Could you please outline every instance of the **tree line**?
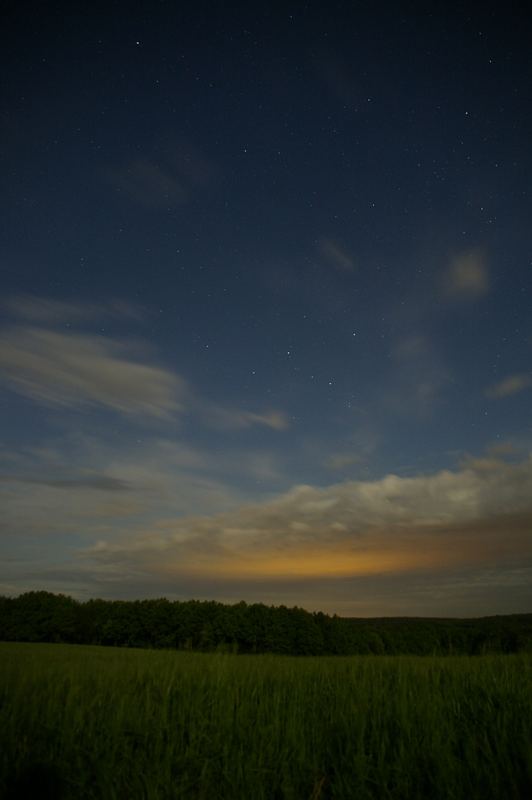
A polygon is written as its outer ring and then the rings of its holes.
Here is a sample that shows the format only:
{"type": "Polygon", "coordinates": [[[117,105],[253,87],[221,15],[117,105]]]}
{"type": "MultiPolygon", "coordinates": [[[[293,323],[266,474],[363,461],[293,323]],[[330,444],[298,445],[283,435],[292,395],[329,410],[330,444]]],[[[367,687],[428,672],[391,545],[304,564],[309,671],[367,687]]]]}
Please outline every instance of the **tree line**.
{"type": "Polygon", "coordinates": [[[212,601],[170,601],[166,598],[130,601],[93,599],[81,602],[62,594],[34,591],[15,597],[0,597],[0,641],[50,642],[243,653],[273,653],[291,655],[417,654],[430,655],[532,652],[532,614],[511,615],[473,619],[387,618],[377,619],[345,618],[302,609],[241,602],[230,605],[212,601]]]}

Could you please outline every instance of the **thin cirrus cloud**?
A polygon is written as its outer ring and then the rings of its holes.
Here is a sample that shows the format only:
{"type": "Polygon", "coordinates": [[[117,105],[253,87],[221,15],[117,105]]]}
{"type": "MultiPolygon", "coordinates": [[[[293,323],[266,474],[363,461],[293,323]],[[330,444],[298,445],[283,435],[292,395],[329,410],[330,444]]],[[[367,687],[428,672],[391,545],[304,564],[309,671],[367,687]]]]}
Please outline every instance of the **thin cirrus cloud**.
{"type": "Polygon", "coordinates": [[[247,410],[231,409],[226,409],[209,404],[204,404],[203,409],[204,420],[212,427],[224,431],[245,429],[255,426],[260,426],[268,428],[272,430],[281,431],[288,428],[289,424],[288,418],[283,412],[276,410],[271,410],[260,413],[247,410]]]}
{"type": "Polygon", "coordinates": [[[116,191],[135,203],[147,209],[155,209],[184,204],[189,201],[194,194],[209,185],[216,172],[214,165],[196,148],[189,142],[174,142],[162,148],[164,152],[156,158],[137,158],[119,167],[112,168],[107,171],[104,178],[116,191]]]}
{"type": "Polygon", "coordinates": [[[141,321],[144,317],[144,313],[140,307],[132,303],[118,300],[109,301],[101,303],[78,303],[70,301],[62,301],[25,294],[21,294],[8,299],[2,303],[3,309],[11,316],[41,325],[66,325],[104,319],[112,319],[130,321],[141,321]]]}
{"type": "Polygon", "coordinates": [[[350,272],[354,270],[355,264],[353,257],[347,250],[336,241],[326,238],[319,241],[319,249],[321,254],[330,265],[342,272],[350,272]]]}
{"type": "Polygon", "coordinates": [[[379,444],[379,436],[371,427],[367,422],[357,430],[353,431],[344,444],[344,449],[329,453],[323,463],[327,469],[335,471],[342,471],[348,468],[357,467],[363,467],[368,464],[372,456],[375,452],[379,444]]]}
{"type": "Polygon", "coordinates": [[[495,398],[505,398],[516,394],[532,386],[532,377],[528,374],[522,373],[509,376],[501,381],[488,388],[486,393],[488,397],[495,398]]]}
{"type": "Polygon", "coordinates": [[[386,408],[397,413],[427,418],[436,410],[443,400],[445,392],[452,378],[450,371],[439,355],[434,349],[427,337],[419,334],[397,339],[392,348],[392,371],[390,376],[394,387],[394,392],[385,393],[383,402],[386,408]]]}
{"type": "Polygon", "coordinates": [[[398,340],[394,345],[392,351],[392,355],[396,361],[406,363],[412,360],[427,356],[431,357],[431,350],[429,342],[427,338],[421,335],[411,335],[398,340]]]}
{"type": "Polygon", "coordinates": [[[356,453],[350,453],[347,452],[343,453],[333,453],[325,460],[325,466],[331,470],[335,470],[339,471],[357,464],[363,461],[363,457],[356,453]]]}
{"type": "MultiPolygon", "coordinates": [[[[118,320],[143,320],[143,310],[117,301],[101,305],[86,305],[19,295],[4,304],[4,308],[12,315],[28,324],[14,324],[0,332],[0,382],[19,394],[50,407],[86,409],[101,407],[139,418],[173,419],[185,411],[191,411],[193,390],[185,379],[170,369],[147,362],[147,347],[137,340],[135,344],[114,338],[73,331],[71,324],[94,323],[108,315],[118,320]]],[[[205,425],[227,431],[261,426],[280,431],[288,427],[288,419],[283,412],[273,409],[262,411],[232,409],[195,397],[194,412],[205,425]]]]}
{"type": "Polygon", "coordinates": [[[119,340],[78,333],[60,333],[42,328],[15,326],[2,332],[0,336],[0,364],[6,384],[13,390],[38,402],[54,407],[106,407],[122,413],[160,418],[166,418],[183,409],[188,387],[183,379],[165,369],[144,363],[133,355],[129,346],[119,340]]]}
{"type": "Polygon", "coordinates": [[[147,159],[138,159],[123,167],[109,171],[108,179],[115,189],[137,203],[148,208],[157,208],[172,204],[181,204],[186,202],[188,198],[187,189],[179,175],[173,174],[167,167],[163,167],[147,159]]]}
{"type": "Polygon", "coordinates": [[[28,476],[24,476],[9,474],[0,474],[0,483],[18,483],[49,487],[53,489],[63,489],[68,490],[77,489],[81,489],[111,492],[117,492],[130,491],[132,487],[122,480],[111,476],[101,475],[94,474],[71,478],[39,478],[28,476]]]}
{"type": "Polygon", "coordinates": [[[13,451],[5,448],[0,455],[0,505],[3,510],[2,522],[8,525],[9,533],[19,541],[28,537],[49,536],[52,553],[54,534],[70,529],[81,535],[91,535],[96,528],[113,526],[118,520],[131,535],[138,526],[155,525],[163,518],[175,519],[198,514],[215,514],[239,507],[250,500],[249,490],[239,487],[241,481],[257,478],[270,485],[278,482],[274,461],[269,460],[268,454],[242,447],[233,450],[216,448],[198,449],[179,441],[143,436],[141,440],[96,436],[88,432],[63,430],[62,438],[49,441],[47,447],[23,447],[13,451]]]}
{"type": "Polygon", "coordinates": [[[459,253],[452,258],[444,275],[444,291],[446,296],[451,299],[457,299],[472,300],[477,299],[487,294],[490,288],[490,279],[486,255],[481,248],[473,248],[459,253]]]}

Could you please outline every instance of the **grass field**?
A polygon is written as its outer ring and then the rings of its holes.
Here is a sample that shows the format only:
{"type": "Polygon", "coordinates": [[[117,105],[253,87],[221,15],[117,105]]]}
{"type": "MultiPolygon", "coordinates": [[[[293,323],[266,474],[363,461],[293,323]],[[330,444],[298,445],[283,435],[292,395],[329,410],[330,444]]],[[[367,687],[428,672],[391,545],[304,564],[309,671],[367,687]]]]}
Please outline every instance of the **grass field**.
{"type": "Polygon", "coordinates": [[[303,800],[391,798],[408,800],[532,798],[532,657],[527,655],[435,658],[401,657],[306,658],[217,655],[62,645],[0,644],[0,796],[4,798],[146,799],[199,798],[206,800],[303,800]]]}

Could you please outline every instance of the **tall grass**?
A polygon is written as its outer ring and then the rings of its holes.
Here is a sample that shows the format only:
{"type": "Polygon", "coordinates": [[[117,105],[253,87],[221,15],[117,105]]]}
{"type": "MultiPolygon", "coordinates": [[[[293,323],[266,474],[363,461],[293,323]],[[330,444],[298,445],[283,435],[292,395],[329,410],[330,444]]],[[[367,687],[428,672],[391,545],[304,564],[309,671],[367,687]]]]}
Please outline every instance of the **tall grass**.
{"type": "Polygon", "coordinates": [[[108,800],[191,798],[207,800],[324,800],[328,798],[351,800],[412,800],[505,799],[532,797],[532,659],[529,655],[443,658],[392,657],[312,658],[216,655],[60,645],[0,644],[0,796],[10,798],[23,796],[108,800]]]}

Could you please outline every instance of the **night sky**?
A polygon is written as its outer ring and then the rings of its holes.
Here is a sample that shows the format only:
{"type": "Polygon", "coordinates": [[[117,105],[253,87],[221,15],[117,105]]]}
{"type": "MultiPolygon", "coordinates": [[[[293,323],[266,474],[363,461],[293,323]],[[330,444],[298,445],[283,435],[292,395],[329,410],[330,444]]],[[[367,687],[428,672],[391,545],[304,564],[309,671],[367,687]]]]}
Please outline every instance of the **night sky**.
{"type": "Polygon", "coordinates": [[[44,589],[77,597],[203,599],[283,604],[353,616],[398,615],[474,616],[532,611],[532,26],[505,2],[458,8],[446,3],[327,2],[267,4],[154,2],[104,5],[10,2],[3,24],[1,66],[0,594],[44,589]]]}

